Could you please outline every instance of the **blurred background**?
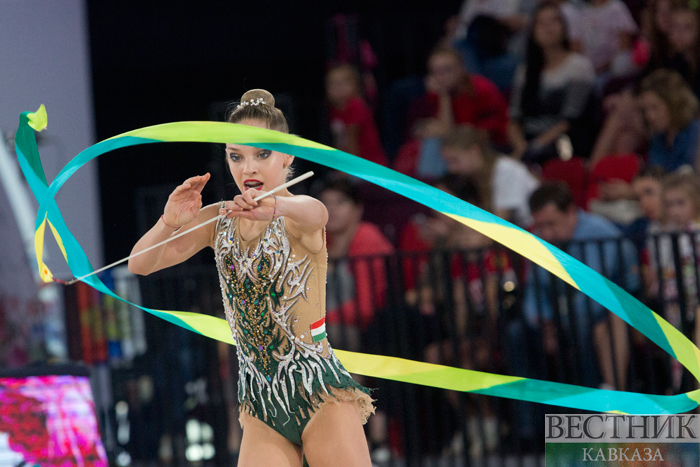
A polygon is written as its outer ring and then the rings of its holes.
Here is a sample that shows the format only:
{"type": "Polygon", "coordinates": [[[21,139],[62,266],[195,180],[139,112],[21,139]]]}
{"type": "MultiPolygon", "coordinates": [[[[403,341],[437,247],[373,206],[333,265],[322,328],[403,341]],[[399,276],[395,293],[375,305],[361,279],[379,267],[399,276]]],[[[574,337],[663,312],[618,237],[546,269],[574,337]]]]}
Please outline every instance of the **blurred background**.
{"type": "MultiPolygon", "coordinates": [[[[18,169],[13,144],[19,113],[47,105],[49,127],[36,137],[49,182],[73,156],[97,141],[146,125],[188,120],[221,121],[246,90],[262,87],[273,93],[294,134],[338,148],[419,179],[533,232],[595,269],[650,306],[696,343],[698,339],[700,208],[698,95],[700,91],[700,10],[697,0],[461,0],[428,2],[201,2],[60,0],[0,0],[0,229],[0,465],[43,464],[34,444],[16,442],[24,406],[39,414],[55,394],[82,394],[80,414],[65,412],[63,420],[82,420],[82,459],[100,465],[235,465],[241,436],[237,410],[235,349],[186,331],[79,285],[40,284],[32,246],[37,205],[18,169]]],[[[690,374],[653,343],[559,279],[463,225],[378,187],[297,159],[297,174],[314,169],[316,176],[291,191],[319,197],[329,209],[328,336],[335,347],[485,371],[608,389],[674,395],[697,388],[690,374]]],[[[568,413],[572,410],[362,378],[363,384],[376,388],[377,411],[365,428],[375,465],[543,465],[545,413],[568,413]]],[[[203,194],[205,204],[231,198],[238,192],[227,170],[221,145],[161,144],[121,149],[89,163],[68,182],[56,198],[65,220],[96,268],[127,256],[135,242],[158,220],[170,192],[187,177],[208,172],[213,175],[203,194]]],[[[203,251],[184,264],[144,278],[118,267],[102,277],[120,296],[149,307],[224,315],[212,251],[203,251]]],[[[58,278],[72,278],[53,239],[48,239],[46,262],[58,278]]],[[[51,439],[53,415],[32,419],[51,439]]]]}

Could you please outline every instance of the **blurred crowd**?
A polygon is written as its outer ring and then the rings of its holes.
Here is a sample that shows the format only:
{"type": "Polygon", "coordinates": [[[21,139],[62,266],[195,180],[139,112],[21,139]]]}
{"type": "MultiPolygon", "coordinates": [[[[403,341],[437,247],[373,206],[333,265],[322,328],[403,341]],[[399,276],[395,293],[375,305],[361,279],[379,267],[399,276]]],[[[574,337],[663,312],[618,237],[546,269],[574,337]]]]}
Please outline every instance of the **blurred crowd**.
{"type": "MultiPolygon", "coordinates": [[[[427,59],[425,77],[400,79],[378,97],[366,61],[330,63],[326,78],[328,121],[335,147],[416,178],[513,223],[558,246],[647,303],[696,342],[699,272],[700,182],[697,171],[700,154],[700,5],[694,0],[465,0],[460,11],[445,23],[445,33],[427,59]]],[[[574,343],[585,354],[572,382],[594,387],[629,391],[630,350],[640,336],[630,333],[622,321],[579,293],[561,289],[541,268],[520,262],[481,234],[439,213],[423,211],[412,216],[391,212],[383,194],[340,174],[330,174],[316,193],[329,209],[328,250],[334,270],[329,270],[327,314],[330,334],[344,334],[343,348],[357,350],[369,325],[386,306],[389,293],[383,255],[401,253],[404,302],[417,311],[425,338],[421,357],[432,362],[490,371],[497,369],[512,375],[548,378],[547,367],[574,343]],[[457,336],[458,345],[441,341],[442,307],[448,307],[454,317],[450,331],[457,336]],[[519,292],[518,318],[503,324],[504,302],[514,290],[519,292]],[[507,344],[499,356],[494,353],[495,329],[503,329],[507,344]],[[443,257],[443,264],[436,265],[429,252],[478,252],[443,257]],[[570,323],[561,323],[557,314],[566,302],[570,323]]],[[[682,390],[682,367],[671,362],[666,392],[682,390]]],[[[483,426],[487,450],[496,428],[493,421],[483,426]]],[[[482,411],[489,420],[489,401],[481,401],[482,411]]]]}

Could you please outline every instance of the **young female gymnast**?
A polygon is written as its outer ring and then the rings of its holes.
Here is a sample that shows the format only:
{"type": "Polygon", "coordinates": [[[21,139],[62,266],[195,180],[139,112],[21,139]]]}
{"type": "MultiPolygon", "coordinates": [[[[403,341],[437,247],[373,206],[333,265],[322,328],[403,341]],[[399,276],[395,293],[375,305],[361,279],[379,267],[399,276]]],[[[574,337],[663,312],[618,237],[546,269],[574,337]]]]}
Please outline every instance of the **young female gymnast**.
{"type": "MultiPolygon", "coordinates": [[[[371,466],[370,456],[362,426],[374,410],[368,390],[355,382],[339,361],[325,338],[325,294],[327,259],[325,232],[328,213],[322,202],[310,197],[292,194],[285,190],[256,202],[254,198],[285,183],[294,157],[274,151],[241,145],[226,144],[226,159],[233,178],[242,194],[229,201],[202,207],[201,192],[211,175],[190,177],[170,195],[161,219],[135,244],[132,255],[164,240],[180,228],[189,229],[224,213],[227,217],[128,261],[130,271],[143,275],[183,262],[205,247],[214,248],[226,315],[236,342],[239,362],[238,400],[243,435],[238,465],[302,466],[303,457],[312,466],[344,465],[349,466],[371,466]]],[[[250,90],[243,95],[240,103],[227,118],[228,122],[288,132],[286,118],[274,105],[274,97],[265,90],[250,90]]]]}

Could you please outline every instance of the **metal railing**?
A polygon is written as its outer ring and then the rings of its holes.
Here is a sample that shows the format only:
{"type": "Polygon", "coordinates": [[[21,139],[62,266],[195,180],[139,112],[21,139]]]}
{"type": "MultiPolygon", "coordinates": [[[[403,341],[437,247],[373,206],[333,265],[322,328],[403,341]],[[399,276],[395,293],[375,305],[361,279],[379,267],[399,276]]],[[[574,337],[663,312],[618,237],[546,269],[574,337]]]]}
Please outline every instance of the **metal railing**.
{"type": "MultiPolygon", "coordinates": [[[[561,280],[502,247],[494,246],[478,250],[407,253],[329,261],[327,284],[327,336],[334,347],[503,374],[598,387],[605,384],[617,389],[655,394],[684,392],[694,387],[690,374],[673,365],[668,354],[561,280]]],[[[212,428],[214,452],[204,464],[228,465],[241,437],[236,414],[236,350],[152,317],[146,317],[148,352],[135,360],[130,368],[112,370],[115,401],[125,400],[130,404],[131,427],[149,427],[122,446],[136,463],[168,454],[176,466],[192,460],[188,423],[193,419],[212,428]],[[153,398],[139,402],[137,381],[144,376],[153,379],[153,398]]],[[[369,422],[367,432],[372,448],[386,447],[391,454],[384,465],[516,465],[542,464],[544,413],[572,413],[576,410],[360,377],[362,384],[374,388],[379,422],[369,422]]],[[[700,232],[651,235],[647,240],[649,254],[640,257],[628,241],[622,238],[569,243],[561,247],[638,297],[693,339],[700,279],[697,243],[700,232]]],[[[200,312],[224,316],[214,262],[211,267],[182,265],[139,280],[142,304],[158,308],[200,312]]]]}

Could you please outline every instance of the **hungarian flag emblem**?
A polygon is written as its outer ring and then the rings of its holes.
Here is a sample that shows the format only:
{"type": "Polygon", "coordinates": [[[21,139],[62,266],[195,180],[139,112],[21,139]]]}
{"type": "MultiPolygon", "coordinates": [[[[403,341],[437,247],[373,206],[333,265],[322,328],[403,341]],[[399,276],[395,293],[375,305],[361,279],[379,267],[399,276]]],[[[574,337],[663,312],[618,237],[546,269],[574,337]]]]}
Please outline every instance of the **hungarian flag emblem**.
{"type": "Polygon", "coordinates": [[[313,342],[317,342],[321,341],[326,338],[326,332],[325,317],[311,324],[310,329],[313,342]]]}

